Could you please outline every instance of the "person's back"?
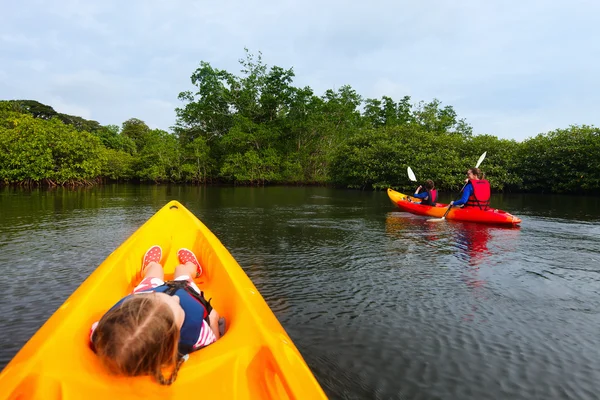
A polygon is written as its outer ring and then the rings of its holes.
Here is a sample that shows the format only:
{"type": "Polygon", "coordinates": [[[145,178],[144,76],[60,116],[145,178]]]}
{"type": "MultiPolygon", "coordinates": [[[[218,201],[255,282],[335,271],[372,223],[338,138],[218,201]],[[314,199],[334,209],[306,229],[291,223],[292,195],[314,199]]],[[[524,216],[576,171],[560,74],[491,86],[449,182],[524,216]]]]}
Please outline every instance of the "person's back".
{"type": "Polygon", "coordinates": [[[470,179],[469,182],[471,185],[473,190],[466,203],[465,202],[465,207],[477,207],[481,209],[485,209],[489,208],[491,193],[490,185],[488,181],[484,179],[470,179]]]}
{"type": "Polygon", "coordinates": [[[430,179],[425,182],[425,191],[421,193],[420,192],[423,187],[419,186],[416,190],[413,197],[421,199],[421,203],[420,204],[424,205],[435,206],[437,201],[437,191],[435,188],[435,183],[430,179]]]}
{"type": "Polygon", "coordinates": [[[477,168],[472,168],[467,171],[467,183],[464,188],[462,197],[458,200],[453,201],[449,204],[454,206],[477,207],[480,209],[485,210],[489,208],[491,193],[490,183],[486,179],[482,179],[483,173],[477,168]]]}

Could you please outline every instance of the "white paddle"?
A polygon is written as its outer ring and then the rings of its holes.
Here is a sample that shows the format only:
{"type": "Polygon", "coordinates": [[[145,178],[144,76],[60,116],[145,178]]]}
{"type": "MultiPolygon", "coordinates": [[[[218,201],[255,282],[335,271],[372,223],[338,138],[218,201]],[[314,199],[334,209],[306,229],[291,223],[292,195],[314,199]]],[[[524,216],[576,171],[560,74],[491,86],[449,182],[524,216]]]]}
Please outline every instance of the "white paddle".
{"type": "Polygon", "coordinates": [[[416,182],[417,180],[415,175],[410,166],[407,169],[408,176],[411,181],[416,182]]]}
{"type": "MultiPolygon", "coordinates": [[[[411,181],[416,182],[417,180],[415,175],[410,166],[408,167],[407,168],[407,172],[408,176],[411,181]]],[[[405,200],[406,199],[410,201],[411,201],[409,196],[406,196],[405,200]]]]}

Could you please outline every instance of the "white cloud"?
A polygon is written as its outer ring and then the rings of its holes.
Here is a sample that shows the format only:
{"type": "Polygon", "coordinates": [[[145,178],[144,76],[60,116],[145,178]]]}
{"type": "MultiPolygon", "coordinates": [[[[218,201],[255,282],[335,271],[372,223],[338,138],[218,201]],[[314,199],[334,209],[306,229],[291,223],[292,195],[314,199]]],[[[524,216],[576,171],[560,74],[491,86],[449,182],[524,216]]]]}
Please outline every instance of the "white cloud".
{"type": "Polygon", "coordinates": [[[592,1],[566,1],[466,0],[458,3],[438,0],[423,3],[377,0],[349,5],[347,1],[231,0],[210,3],[184,0],[118,1],[89,2],[81,0],[26,0],[7,4],[0,32],[0,93],[2,98],[32,98],[49,104],[59,111],[72,114],[78,108],[103,124],[118,124],[133,116],[145,121],[149,126],[166,129],[174,124],[178,92],[192,88],[188,78],[203,60],[237,75],[244,46],[255,54],[262,50],[265,63],[294,69],[296,86],[310,86],[316,94],[348,84],[365,98],[388,96],[398,100],[409,94],[414,102],[438,99],[451,106],[479,132],[520,140],[544,131],[581,123],[599,124],[596,110],[600,102],[600,80],[596,72],[600,48],[595,29],[600,4],[592,1]]]}
{"type": "Polygon", "coordinates": [[[7,46],[14,46],[35,47],[39,46],[39,39],[29,37],[23,34],[3,33],[5,34],[0,34],[0,42],[7,46]]]}
{"type": "Polygon", "coordinates": [[[49,103],[57,112],[61,113],[75,116],[79,116],[86,119],[93,119],[91,110],[87,108],[80,106],[76,104],[70,104],[66,102],[60,97],[50,97],[49,99],[50,101],[49,103]]]}

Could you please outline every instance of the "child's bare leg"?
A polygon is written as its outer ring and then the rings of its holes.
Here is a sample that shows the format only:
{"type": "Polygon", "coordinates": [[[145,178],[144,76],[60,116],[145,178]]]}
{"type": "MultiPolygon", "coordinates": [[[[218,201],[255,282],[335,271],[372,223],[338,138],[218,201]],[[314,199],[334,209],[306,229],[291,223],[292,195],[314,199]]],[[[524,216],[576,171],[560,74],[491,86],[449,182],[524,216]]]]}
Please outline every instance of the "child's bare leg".
{"type": "Polygon", "coordinates": [[[175,269],[174,278],[175,279],[181,276],[185,275],[193,279],[195,277],[196,277],[197,266],[191,262],[186,262],[188,263],[178,265],[175,269]]]}
{"type": "Polygon", "coordinates": [[[142,278],[158,278],[162,280],[164,280],[164,271],[162,265],[156,262],[150,262],[146,267],[144,273],[144,277],[142,278]]]}
{"type": "Polygon", "coordinates": [[[219,326],[219,322],[218,322],[220,317],[218,313],[214,308],[209,315],[209,323],[211,328],[217,340],[218,339],[220,338],[219,326]]]}

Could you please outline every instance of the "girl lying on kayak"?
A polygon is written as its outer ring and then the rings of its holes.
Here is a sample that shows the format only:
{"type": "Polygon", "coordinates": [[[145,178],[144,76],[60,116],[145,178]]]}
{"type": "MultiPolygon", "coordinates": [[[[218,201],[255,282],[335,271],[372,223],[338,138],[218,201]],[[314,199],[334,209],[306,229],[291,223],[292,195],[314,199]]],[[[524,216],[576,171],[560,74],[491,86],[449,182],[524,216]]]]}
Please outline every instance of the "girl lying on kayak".
{"type": "Polygon", "coordinates": [[[180,264],[176,267],[173,281],[165,282],[163,268],[160,262],[162,258],[162,249],[158,246],[153,246],[144,254],[141,271],[143,278],[132,294],[119,301],[92,327],[91,340],[92,346],[104,365],[113,373],[127,376],[152,375],[160,384],[169,385],[176,379],[178,371],[185,359],[185,355],[213,343],[220,338],[219,325],[219,315],[205,299],[202,293],[192,280],[192,276],[200,276],[202,269],[194,254],[190,250],[180,249],[177,254],[180,264]],[[167,380],[162,374],[162,368],[175,365],[173,371],[167,380]]]}

